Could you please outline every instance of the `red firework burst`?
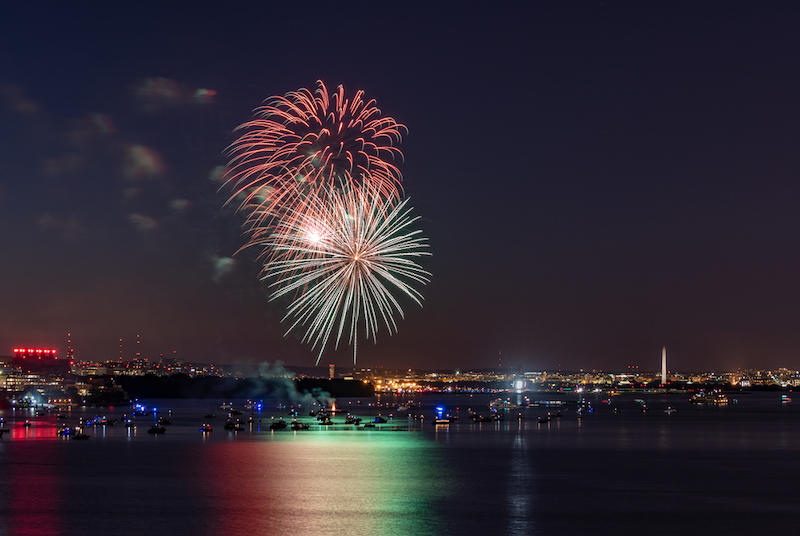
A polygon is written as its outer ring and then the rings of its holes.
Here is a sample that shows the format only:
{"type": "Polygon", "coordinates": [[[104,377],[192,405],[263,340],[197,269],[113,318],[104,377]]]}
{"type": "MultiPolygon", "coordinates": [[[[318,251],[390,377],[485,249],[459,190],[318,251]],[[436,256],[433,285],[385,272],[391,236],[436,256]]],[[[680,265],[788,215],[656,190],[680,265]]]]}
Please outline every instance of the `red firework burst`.
{"type": "Polygon", "coordinates": [[[290,208],[292,213],[302,212],[309,199],[322,197],[333,188],[343,184],[353,188],[366,183],[389,201],[400,200],[402,174],[392,162],[403,154],[393,145],[401,141],[401,134],[405,127],[390,117],[382,117],[373,100],[364,102],[362,89],[348,100],[341,85],[330,96],[323,82],[318,80],[314,93],[305,88],[265,100],[264,105],[256,109],[254,119],[239,126],[237,130],[245,132],[227,149],[230,159],[227,183],[233,186],[230,200],[237,199],[248,216],[246,226],[256,235],[263,233],[265,226],[290,208]]]}

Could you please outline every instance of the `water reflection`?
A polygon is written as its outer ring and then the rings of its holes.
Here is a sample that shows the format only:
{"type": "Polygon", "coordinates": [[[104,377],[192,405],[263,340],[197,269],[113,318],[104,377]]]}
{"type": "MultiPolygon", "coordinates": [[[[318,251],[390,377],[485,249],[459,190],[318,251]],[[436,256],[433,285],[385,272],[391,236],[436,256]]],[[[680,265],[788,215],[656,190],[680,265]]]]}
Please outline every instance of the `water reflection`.
{"type": "Polygon", "coordinates": [[[435,504],[439,468],[433,467],[424,451],[435,447],[416,434],[405,432],[372,432],[361,430],[351,432],[273,435],[262,441],[243,443],[207,443],[197,458],[198,475],[202,475],[202,485],[198,487],[201,499],[208,509],[206,521],[210,534],[244,533],[256,526],[279,526],[282,534],[347,534],[351,535],[432,534],[440,523],[435,504]]]}
{"type": "Polygon", "coordinates": [[[58,441],[42,441],[29,444],[30,448],[16,449],[14,462],[6,465],[6,476],[4,480],[0,521],[0,534],[27,536],[38,536],[63,534],[59,514],[62,510],[62,488],[64,484],[60,468],[63,462],[63,452],[58,441]]]}
{"type": "Polygon", "coordinates": [[[525,437],[521,432],[513,438],[511,467],[507,489],[508,497],[508,514],[509,534],[534,534],[533,512],[535,511],[534,499],[536,495],[533,471],[528,459],[529,455],[535,455],[527,449],[525,437]]]}

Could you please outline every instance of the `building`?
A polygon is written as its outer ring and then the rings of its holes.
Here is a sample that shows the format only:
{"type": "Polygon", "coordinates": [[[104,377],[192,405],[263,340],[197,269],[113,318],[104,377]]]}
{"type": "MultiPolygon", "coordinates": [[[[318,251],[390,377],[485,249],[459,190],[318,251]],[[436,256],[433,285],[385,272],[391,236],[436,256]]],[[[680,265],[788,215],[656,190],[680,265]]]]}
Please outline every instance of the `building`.
{"type": "Polygon", "coordinates": [[[71,364],[69,360],[63,359],[58,359],[56,349],[51,349],[16,347],[13,356],[11,363],[12,367],[19,369],[24,373],[42,375],[64,376],[70,373],[71,369],[71,364]]]}

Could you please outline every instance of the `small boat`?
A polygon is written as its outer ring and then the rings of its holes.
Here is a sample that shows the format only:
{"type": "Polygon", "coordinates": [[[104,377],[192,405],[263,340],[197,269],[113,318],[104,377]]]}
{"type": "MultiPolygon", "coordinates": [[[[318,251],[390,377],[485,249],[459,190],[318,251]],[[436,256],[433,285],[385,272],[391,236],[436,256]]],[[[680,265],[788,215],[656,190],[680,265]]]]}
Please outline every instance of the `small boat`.
{"type": "Polygon", "coordinates": [[[519,406],[513,403],[508,399],[498,398],[490,402],[489,406],[493,409],[511,409],[516,408],[519,406]]]}
{"type": "Polygon", "coordinates": [[[377,423],[381,423],[379,424],[387,423],[387,419],[381,416],[377,416],[379,417],[375,417],[374,421],[372,422],[377,423]]]}
{"type": "Polygon", "coordinates": [[[367,422],[369,423],[365,423],[363,427],[366,428],[373,428],[377,426],[372,422],[367,422]]]}
{"type": "Polygon", "coordinates": [[[729,401],[727,397],[724,393],[718,392],[704,393],[706,392],[701,392],[693,395],[689,402],[696,404],[727,404],[729,401]]]}
{"type": "Polygon", "coordinates": [[[162,426],[155,425],[148,429],[147,433],[152,434],[161,434],[167,432],[166,428],[162,426]]]}
{"type": "Polygon", "coordinates": [[[57,435],[62,436],[67,436],[72,435],[76,433],[76,430],[73,429],[65,426],[61,426],[57,431],[57,435]]]}
{"type": "Polygon", "coordinates": [[[213,431],[213,428],[208,424],[204,424],[200,427],[199,431],[204,433],[213,431]]]}
{"type": "Polygon", "coordinates": [[[239,422],[234,422],[230,420],[229,421],[225,423],[224,428],[225,430],[234,431],[241,431],[244,429],[243,428],[239,422]]]}
{"type": "Polygon", "coordinates": [[[24,427],[29,427],[33,424],[26,420],[22,425],[24,427]]]}
{"type": "Polygon", "coordinates": [[[537,418],[537,422],[540,424],[549,423],[550,419],[550,415],[548,414],[549,415],[540,416],[537,418]]]}
{"type": "Polygon", "coordinates": [[[112,426],[116,423],[116,419],[109,419],[104,416],[97,416],[88,422],[87,425],[96,426],[112,426]]]}
{"type": "Polygon", "coordinates": [[[214,414],[208,414],[203,418],[209,419],[216,418],[216,415],[214,414]]]}
{"type": "Polygon", "coordinates": [[[677,412],[677,410],[671,406],[664,410],[666,412],[664,413],[671,414],[677,412]]]}
{"type": "Polygon", "coordinates": [[[451,421],[448,417],[447,419],[435,419],[430,423],[433,425],[448,425],[452,422],[451,421]]]}
{"type": "Polygon", "coordinates": [[[171,420],[167,419],[163,417],[160,417],[158,420],[158,424],[163,426],[164,425],[172,425],[171,420]]]}
{"type": "Polygon", "coordinates": [[[77,433],[79,434],[75,434],[71,435],[71,439],[76,440],[87,440],[91,437],[90,436],[84,433],[77,433]]]}
{"type": "Polygon", "coordinates": [[[309,425],[305,423],[301,423],[296,421],[293,421],[291,425],[291,429],[294,430],[307,430],[309,429],[309,425]]]}
{"type": "Polygon", "coordinates": [[[345,421],[345,424],[354,425],[358,426],[361,422],[363,420],[359,417],[348,416],[345,421]]]}
{"type": "Polygon", "coordinates": [[[231,409],[229,413],[231,414],[229,415],[242,415],[243,413],[242,411],[234,409],[231,409]]]}
{"type": "Polygon", "coordinates": [[[270,423],[269,429],[274,430],[279,430],[287,428],[287,424],[284,420],[280,419],[280,420],[270,423]]]}

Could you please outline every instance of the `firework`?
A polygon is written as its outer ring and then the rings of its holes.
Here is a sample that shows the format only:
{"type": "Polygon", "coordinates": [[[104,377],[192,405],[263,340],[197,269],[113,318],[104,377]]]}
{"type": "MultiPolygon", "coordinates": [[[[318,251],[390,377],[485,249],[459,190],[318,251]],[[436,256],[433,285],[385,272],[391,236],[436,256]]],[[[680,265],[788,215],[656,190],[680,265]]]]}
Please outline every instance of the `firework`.
{"type": "Polygon", "coordinates": [[[303,213],[308,203],[326,196],[340,184],[352,186],[367,184],[388,201],[400,200],[401,173],[392,162],[403,154],[393,145],[401,141],[401,133],[406,128],[390,117],[382,117],[373,99],[365,102],[361,89],[349,100],[342,86],[330,94],[322,81],[318,81],[314,93],[305,88],[268,99],[256,110],[254,119],[237,128],[244,133],[227,149],[230,160],[227,181],[232,187],[231,199],[240,199],[240,208],[249,216],[244,226],[252,231],[257,242],[266,225],[279,215],[303,213]]]}
{"type": "Polygon", "coordinates": [[[415,260],[427,254],[427,239],[410,227],[418,218],[410,215],[412,209],[407,206],[408,200],[392,204],[386,203],[380,190],[368,185],[353,187],[345,184],[338,187],[329,187],[323,194],[307,200],[302,209],[291,208],[287,218],[279,219],[271,234],[259,243],[268,251],[274,251],[279,255],[264,265],[263,278],[272,280],[272,300],[289,295],[294,296],[284,319],[294,319],[286,334],[300,325],[305,328],[303,342],[310,342],[313,348],[319,347],[318,363],[329,340],[333,336],[337,348],[343,332],[349,331],[349,342],[354,346],[354,363],[356,358],[359,325],[363,326],[366,337],[375,339],[380,324],[384,323],[390,334],[398,330],[393,314],[405,315],[394,293],[404,294],[421,307],[423,297],[411,284],[426,284],[430,275],[415,260]]]}

